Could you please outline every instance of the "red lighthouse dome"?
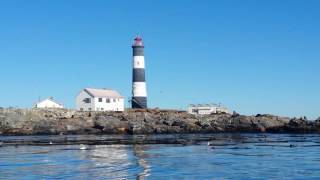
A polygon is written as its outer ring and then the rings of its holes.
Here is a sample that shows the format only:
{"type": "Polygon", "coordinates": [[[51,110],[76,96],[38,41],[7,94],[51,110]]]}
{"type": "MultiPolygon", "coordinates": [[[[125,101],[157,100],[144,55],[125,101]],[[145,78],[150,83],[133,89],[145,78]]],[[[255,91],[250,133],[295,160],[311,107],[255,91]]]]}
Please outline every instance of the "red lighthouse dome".
{"type": "Polygon", "coordinates": [[[134,40],[133,46],[143,46],[142,38],[140,36],[136,36],[136,38],[134,40]]]}

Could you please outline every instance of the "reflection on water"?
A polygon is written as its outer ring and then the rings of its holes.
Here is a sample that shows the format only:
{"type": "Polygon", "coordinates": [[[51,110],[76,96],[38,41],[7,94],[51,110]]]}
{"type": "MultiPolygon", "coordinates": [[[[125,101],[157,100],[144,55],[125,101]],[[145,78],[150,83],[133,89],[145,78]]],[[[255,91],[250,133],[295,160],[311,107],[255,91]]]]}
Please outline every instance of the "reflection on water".
{"type": "Polygon", "coordinates": [[[81,151],[80,153],[82,159],[89,159],[95,163],[95,168],[102,168],[105,170],[98,175],[111,178],[124,178],[129,177],[129,171],[137,165],[137,169],[141,169],[136,175],[137,179],[143,179],[150,175],[150,166],[147,161],[147,153],[145,152],[146,146],[142,145],[133,145],[132,149],[125,145],[98,145],[91,147],[91,151],[81,151]],[[136,161],[132,161],[132,157],[134,157],[136,161]],[[130,157],[131,154],[131,159],[130,157]]]}
{"type": "Polygon", "coordinates": [[[141,166],[143,169],[143,171],[137,175],[137,179],[144,179],[144,178],[149,176],[151,172],[151,167],[148,163],[147,159],[148,157],[146,151],[145,153],[146,146],[140,145],[134,145],[133,147],[134,155],[137,157],[139,166],[141,166]]]}
{"type": "Polygon", "coordinates": [[[128,151],[125,145],[98,145],[98,146],[94,146],[90,147],[93,149],[89,150],[80,151],[81,155],[82,155],[81,159],[87,159],[91,160],[94,164],[94,168],[98,169],[102,169],[104,170],[99,172],[99,176],[106,177],[119,178],[123,178],[128,177],[128,167],[130,167],[131,163],[129,160],[128,155],[128,151]]]}
{"type": "MultiPolygon", "coordinates": [[[[10,144],[10,139],[15,141],[22,137],[0,137],[0,141],[5,141],[4,145],[0,147],[0,179],[50,179],[54,178],[63,179],[184,179],[254,179],[258,178],[273,179],[320,179],[320,161],[319,157],[320,147],[320,135],[297,135],[247,134],[206,134],[204,135],[186,135],[192,142],[196,139],[211,139],[209,142],[205,141],[192,144],[188,143],[180,144],[142,144],[124,145],[120,144],[108,145],[86,145],[87,149],[82,149],[78,142],[73,145],[49,145],[43,146],[10,144]]],[[[49,140],[43,136],[34,136],[31,140],[45,142],[49,140]]],[[[140,136],[144,138],[155,139],[168,138],[168,135],[150,137],[140,136]]],[[[88,137],[76,136],[66,138],[83,140],[88,137]]],[[[99,139],[108,137],[96,136],[89,139],[99,139]]],[[[46,137],[56,140],[62,137],[46,137]]]]}

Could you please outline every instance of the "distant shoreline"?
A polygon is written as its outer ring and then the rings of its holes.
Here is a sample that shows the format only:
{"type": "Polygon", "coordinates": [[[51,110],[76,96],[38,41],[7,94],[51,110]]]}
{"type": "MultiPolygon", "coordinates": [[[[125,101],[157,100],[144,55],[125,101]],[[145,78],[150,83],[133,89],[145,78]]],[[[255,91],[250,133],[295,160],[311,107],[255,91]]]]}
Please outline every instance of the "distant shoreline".
{"type": "Polygon", "coordinates": [[[247,116],[236,114],[232,115],[228,114],[215,114],[200,116],[191,115],[184,111],[151,109],[132,109],[121,112],[85,112],[63,109],[28,109],[0,108],[0,135],[52,135],[83,134],[166,134],[199,133],[240,132],[248,133],[252,132],[257,133],[320,133],[320,121],[311,121],[301,118],[300,119],[283,117],[271,115],[265,115],[247,116]]]}

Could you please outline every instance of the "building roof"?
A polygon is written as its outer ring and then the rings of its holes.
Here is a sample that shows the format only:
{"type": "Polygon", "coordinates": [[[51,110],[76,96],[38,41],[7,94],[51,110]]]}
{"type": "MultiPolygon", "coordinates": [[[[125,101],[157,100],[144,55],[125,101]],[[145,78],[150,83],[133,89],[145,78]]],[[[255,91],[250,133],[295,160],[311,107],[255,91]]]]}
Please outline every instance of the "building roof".
{"type": "Polygon", "coordinates": [[[95,97],[108,97],[119,98],[123,98],[123,97],[118,91],[110,89],[101,89],[89,88],[85,88],[84,91],[88,93],[90,96],[95,97]]]}
{"type": "Polygon", "coordinates": [[[209,103],[211,104],[190,104],[189,107],[218,107],[225,108],[219,103],[220,104],[213,103],[209,103]]]}
{"type": "Polygon", "coordinates": [[[58,105],[63,106],[63,104],[55,101],[53,98],[54,97],[49,97],[49,98],[42,100],[41,100],[34,104],[37,105],[46,101],[50,101],[58,105]]]}
{"type": "Polygon", "coordinates": [[[47,101],[47,100],[57,104],[62,105],[61,103],[57,102],[52,98],[54,97],[49,97],[49,98],[42,100],[37,103],[40,103],[46,101],[47,101]]]}

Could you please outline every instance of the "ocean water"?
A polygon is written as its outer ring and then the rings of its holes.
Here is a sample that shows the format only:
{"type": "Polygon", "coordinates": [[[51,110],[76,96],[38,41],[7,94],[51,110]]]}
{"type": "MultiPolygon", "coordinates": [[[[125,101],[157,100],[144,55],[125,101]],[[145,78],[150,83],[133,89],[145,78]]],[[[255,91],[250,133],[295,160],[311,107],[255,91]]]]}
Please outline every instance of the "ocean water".
{"type": "Polygon", "coordinates": [[[0,136],[0,141],[4,142],[0,148],[0,179],[320,179],[320,136],[313,134],[308,135],[294,134],[202,134],[198,135],[165,135],[143,136],[113,136],[109,135],[95,136],[0,136]]]}

